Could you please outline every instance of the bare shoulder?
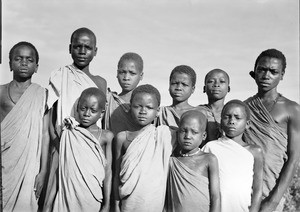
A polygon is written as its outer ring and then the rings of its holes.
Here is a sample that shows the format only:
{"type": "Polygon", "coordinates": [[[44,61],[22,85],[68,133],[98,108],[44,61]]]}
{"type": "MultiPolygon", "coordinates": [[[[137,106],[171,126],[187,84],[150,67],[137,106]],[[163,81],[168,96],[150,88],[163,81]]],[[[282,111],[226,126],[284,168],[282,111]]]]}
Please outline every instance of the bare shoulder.
{"type": "Polygon", "coordinates": [[[244,147],[249,150],[252,154],[254,157],[255,158],[262,158],[263,156],[263,152],[261,147],[257,145],[253,144],[249,144],[246,146],[244,147]]]}
{"type": "Polygon", "coordinates": [[[122,146],[123,144],[127,139],[126,140],[127,134],[126,136],[126,131],[122,131],[120,132],[117,134],[116,134],[114,138],[115,142],[114,142],[116,146],[122,146]]]}
{"type": "Polygon", "coordinates": [[[207,110],[201,105],[197,106],[194,108],[194,109],[202,113],[206,116],[207,116],[207,110]]]}
{"type": "Polygon", "coordinates": [[[112,139],[113,139],[114,135],[111,131],[107,130],[104,130],[103,128],[102,135],[102,139],[103,139],[105,143],[111,143],[112,139]]]}
{"type": "Polygon", "coordinates": [[[218,162],[217,158],[213,153],[209,153],[201,151],[201,155],[200,153],[199,157],[200,155],[199,160],[203,161],[207,161],[205,162],[209,165],[212,165],[218,162]]]}
{"type": "Polygon", "coordinates": [[[282,95],[278,102],[280,103],[281,102],[286,109],[290,114],[294,114],[295,112],[299,113],[300,111],[300,105],[294,101],[291,100],[283,96],[282,95]]]}

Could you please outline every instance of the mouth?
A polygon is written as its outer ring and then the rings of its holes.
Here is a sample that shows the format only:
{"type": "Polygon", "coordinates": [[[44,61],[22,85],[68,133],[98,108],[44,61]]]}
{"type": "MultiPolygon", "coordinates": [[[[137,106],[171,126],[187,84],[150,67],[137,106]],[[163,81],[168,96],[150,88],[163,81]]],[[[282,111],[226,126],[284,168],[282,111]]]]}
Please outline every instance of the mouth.
{"type": "Polygon", "coordinates": [[[263,86],[270,86],[270,83],[264,81],[260,81],[259,84],[263,86]]]}
{"type": "Polygon", "coordinates": [[[80,62],[83,62],[87,60],[86,58],[79,57],[76,59],[80,62]]]}

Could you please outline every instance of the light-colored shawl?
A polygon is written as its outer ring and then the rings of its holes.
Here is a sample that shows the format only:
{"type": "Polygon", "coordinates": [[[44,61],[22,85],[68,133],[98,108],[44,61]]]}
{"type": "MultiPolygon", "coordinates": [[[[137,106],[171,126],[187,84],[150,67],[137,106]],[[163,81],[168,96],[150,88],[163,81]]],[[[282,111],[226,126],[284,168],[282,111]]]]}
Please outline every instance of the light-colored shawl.
{"type": "Polygon", "coordinates": [[[141,211],[145,212],[149,211],[158,212],[163,210],[165,197],[166,185],[168,170],[169,157],[170,157],[172,150],[172,143],[175,139],[172,139],[172,134],[169,128],[165,126],[154,127],[153,125],[150,125],[132,141],[122,159],[121,165],[120,178],[121,183],[120,184],[119,190],[121,201],[121,211],[126,212],[141,211]]]}
{"type": "Polygon", "coordinates": [[[32,83],[23,94],[17,103],[7,115],[1,123],[1,142],[2,164],[2,175],[3,197],[3,207],[4,211],[37,211],[38,206],[34,191],[34,184],[35,178],[39,171],[40,165],[40,159],[42,139],[43,118],[45,110],[46,100],[46,92],[44,88],[34,83],[32,83]]]}
{"type": "Polygon", "coordinates": [[[264,170],[263,193],[263,198],[267,197],[269,193],[274,187],[278,178],[282,168],[287,158],[287,134],[284,128],[281,127],[276,123],[271,115],[264,106],[261,101],[258,97],[254,96],[245,101],[248,105],[250,109],[251,113],[251,120],[250,127],[245,131],[244,135],[244,139],[247,143],[259,145],[263,150],[264,164],[264,170]]]}
{"type": "Polygon", "coordinates": [[[114,92],[108,91],[107,96],[107,100],[108,102],[104,120],[105,122],[105,129],[112,131],[116,136],[119,132],[129,130],[129,131],[134,129],[135,125],[135,124],[132,120],[129,110],[130,110],[130,105],[127,103],[122,99],[114,92]]]}
{"type": "Polygon", "coordinates": [[[170,106],[164,106],[162,107],[161,107],[158,115],[157,122],[157,126],[163,125],[167,125],[168,126],[172,129],[176,130],[178,129],[178,125],[179,123],[180,117],[175,110],[175,109],[170,106]]]}
{"type": "Polygon", "coordinates": [[[208,142],[202,149],[205,152],[213,153],[217,157],[219,165],[220,188],[221,198],[221,212],[240,212],[249,211],[249,207],[251,204],[251,197],[253,180],[253,176],[254,158],[251,152],[245,148],[234,141],[226,137],[222,137],[217,140],[208,142]]]}
{"type": "Polygon", "coordinates": [[[166,212],[209,212],[210,198],[209,193],[208,178],[192,170],[176,158],[171,156],[170,161],[170,165],[168,179],[167,187],[166,204],[166,212]]]}
{"type": "Polygon", "coordinates": [[[85,211],[100,211],[102,201],[103,197],[102,193],[103,181],[105,177],[105,170],[106,162],[105,155],[100,145],[99,140],[92,135],[88,130],[77,126],[78,124],[75,120],[71,118],[67,120],[69,124],[64,127],[60,141],[59,162],[59,172],[58,176],[59,186],[53,209],[58,212],[65,211],[72,211],[76,212],[85,211]]]}
{"type": "Polygon", "coordinates": [[[76,109],[77,105],[77,100],[82,92],[84,90],[90,87],[97,87],[90,77],[80,70],[73,65],[68,65],[52,72],[49,80],[49,84],[48,88],[49,92],[48,102],[47,103],[50,109],[56,101],[58,101],[57,110],[57,120],[56,129],[59,135],[61,130],[63,119],[70,116],[77,118],[77,113],[76,109]]]}

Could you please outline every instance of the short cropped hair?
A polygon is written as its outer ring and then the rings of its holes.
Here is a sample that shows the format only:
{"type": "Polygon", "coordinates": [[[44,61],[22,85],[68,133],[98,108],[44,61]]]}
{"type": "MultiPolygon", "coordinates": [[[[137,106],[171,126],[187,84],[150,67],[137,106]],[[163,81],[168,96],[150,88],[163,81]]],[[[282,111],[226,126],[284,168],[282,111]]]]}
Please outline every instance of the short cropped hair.
{"type": "Polygon", "coordinates": [[[24,41],[22,41],[16,44],[10,49],[9,54],[9,62],[10,64],[13,59],[14,50],[21,46],[25,46],[29,47],[33,49],[35,53],[35,57],[36,63],[37,65],[39,61],[39,54],[35,46],[31,43],[24,41]]]}
{"type": "Polygon", "coordinates": [[[247,121],[250,120],[251,113],[249,108],[247,104],[244,102],[240,100],[236,99],[232,100],[226,103],[223,108],[221,113],[221,117],[223,117],[223,113],[224,113],[226,109],[232,105],[238,105],[244,108],[245,114],[246,112],[246,117],[247,121]]]}
{"type": "Polygon", "coordinates": [[[213,69],[207,73],[204,80],[204,84],[206,84],[207,79],[209,75],[213,72],[220,72],[224,74],[227,78],[228,80],[228,85],[230,82],[230,78],[226,71],[225,71],[221,69],[215,68],[217,69],[213,69]]]}
{"type": "Polygon", "coordinates": [[[94,39],[95,43],[95,47],[97,42],[96,40],[96,36],[93,31],[92,31],[89,29],[85,27],[81,27],[83,28],[79,28],[76,30],[71,34],[70,43],[72,43],[74,38],[76,34],[86,33],[91,35],[94,39]]]}
{"type": "Polygon", "coordinates": [[[133,52],[128,52],[124,54],[123,54],[119,60],[118,65],[118,70],[121,67],[123,62],[127,60],[132,61],[134,62],[137,68],[140,72],[143,72],[143,61],[142,57],[138,54],[133,52]]]}
{"type": "Polygon", "coordinates": [[[180,127],[183,120],[187,118],[194,118],[198,119],[199,123],[201,126],[201,130],[204,131],[206,130],[207,122],[207,117],[201,112],[197,110],[190,110],[185,112],[181,115],[180,119],[179,126],[180,127]]]}
{"type": "Polygon", "coordinates": [[[189,66],[185,65],[178,65],[180,66],[176,66],[172,71],[169,78],[169,80],[170,82],[174,74],[178,73],[183,74],[185,74],[189,76],[192,82],[192,86],[195,86],[196,82],[196,78],[197,78],[195,71],[189,66]]]}
{"type": "Polygon", "coordinates": [[[283,71],[285,71],[287,63],[286,64],[286,59],[283,53],[280,51],[276,49],[268,49],[262,52],[261,53],[257,58],[255,62],[254,69],[255,72],[257,65],[261,58],[266,57],[272,58],[276,58],[281,60],[282,64],[283,71]]]}
{"type": "Polygon", "coordinates": [[[135,95],[137,95],[139,93],[146,93],[152,95],[154,95],[157,100],[158,104],[159,107],[160,105],[161,97],[159,91],[153,86],[149,84],[143,84],[145,85],[141,85],[135,88],[132,93],[131,97],[130,102],[132,105],[132,101],[135,95]]]}
{"type": "Polygon", "coordinates": [[[79,98],[77,106],[78,104],[79,106],[80,101],[81,101],[85,98],[92,96],[95,96],[97,98],[98,102],[99,109],[100,109],[104,110],[106,105],[106,97],[105,95],[99,88],[95,87],[91,87],[89,88],[88,88],[83,91],[82,92],[79,98]]]}

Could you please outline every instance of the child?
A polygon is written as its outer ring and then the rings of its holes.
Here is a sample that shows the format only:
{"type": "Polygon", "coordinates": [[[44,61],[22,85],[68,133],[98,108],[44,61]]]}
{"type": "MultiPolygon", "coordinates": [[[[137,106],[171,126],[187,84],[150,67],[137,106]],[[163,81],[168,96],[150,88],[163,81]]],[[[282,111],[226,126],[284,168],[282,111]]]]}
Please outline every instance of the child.
{"type": "Polygon", "coordinates": [[[156,128],[152,123],[156,116],[159,109],[160,101],[160,95],[157,89],[150,85],[142,85],[133,90],[130,101],[131,105],[130,112],[135,125],[135,129],[131,131],[123,131],[117,134],[114,145],[114,154],[115,172],[113,185],[115,202],[115,211],[142,211],[151,211],[155,212],[163,210],[165,196],[167,175],[168,163],[172,150],[172,135],[170,129],[166,126],[160,126],[156,128]]]}
{"type": "Polygon", "coordinates": [[[199,146],[206,136],[206,131],[205,133],[207,118],[200,112],[195,110],[191,110],[184,113],[181,117],[179,124],[178,137],[178,141],[180,148],[180,156],[170,158],[170,166],[167,187],[166,211],[187,212],[201,211],[205,212],[220,211],[220,196],[219,177],[218,162],[216,157],[213,154],[201,152],[199,146]]]}
{"type": "Polygon", "coordinates": [[[230,90],[230,85],[229,87],[230,80],[228,74],[224,71],[220,69],[213,69],[206,74],[204,82],[205,84],[203,88],[203,92],[207,94],[208,100],[208,104],[203,105],[199,105],[199,107],[206,116],[208,120],[207,129],[207,136],[205,142],[202,143],[202,146],[209,141],[213,140],[217,140],[218,138],[222,136],[222,131],[220,126],[221,114],[222,109],[224,105],[224,101],[227,94],[230,90]]]}
{"type": "Polygon", "coordinates": [[[136,87],[143,77],[143,61],[140,55],[133,53],[130,52],[123,54],[118,63],[117,78],[122,90],[120,94],[113,92],[108,91],[108,105],[105,116],[104,120],[105,124],[105,129],[111,130],[115,135],[121,131],[133,129],[135,125],[134,122],[132,122],[130,114],[128,113],[130,108],[129,103],[131,96],[132,92],[136,87]]]}
{"type": "Polygon", "coordinates": [[[167,125],[173,129],[177,129],[181,115],[188,110],[197,109],[188,103],[188,99],[195,90],[196,78],[196,74],[194,70],[190,67],[185,65],[175,66],[170,75],[169,82],[169,92],[171,96],[173,101],[171,106],[161,107],[157,121],[157,125],[167,125]]]}
{"type": "MultiPolygon", "coordinates": [[[[79,28],[72,33],[69,48],[69,52],[71,55],[73,60],[73,64],[62,67],[57,70],[52,72],[49,81],[49,95],[47,103],[50,109],[50,117],[51,123],[49,128],[50,132],[52,148],[51,149],[51,161],[49,178],[45,202],[51,204],[53,202],[54,196],[53,196],[56,192],[56,177],[55,177],[58,166],[58,147],[64,118],[71,116],[77,118],[76,108],[77,106],[77,100],[83,90],[90,87],[97,87],[104,93],[106,93],[106,80],[99,76],[95,76],[90,73],[89,66],[97,52],[96,41],[96,36],[89,28],[79,28]]],[[[97,122],[100,127],[101,125],[101,120],[97,122]]]]}
{"type": "Polygon", "coordinates": [[[47,163],[49,143],[48,125],[49,119],[46,104],[46,89],[31,81],[32,75],[37,72],[38,68],[39,56],[37,49],[31,43],[23,41],[16,44],[12,47],[9,53],[9,63],[11,71],[13,71],[13,79],[10,83],[0,86],[1,141],[2,175],[3,211],[37,211],[38,207],[37,199],[39,198],[44,185],[47,169],[47,163]]]}
{"type": "Polygon", "coordinates": [[[262,152],[261,148],[258,146],[245,143],[242,139],[243,134],[246,128],[248,128],[250,123],[250,111],[247,105],[241,101],[237,100],[230,101],[223,107],[221,115],[221,127],[225,134],[225,135],[217,140],[208,142],[203,148],[203,151],[213,153],[218,158],[220,179],[221,203],[221,212],[248,211],[259,211],[262,194],[263,165],[262,152]]]}
{"type": "Polygon", "coordinates": [[[111,163],[112,159],[111,150],[111,143],[113,136],[112,132],[100,129],[96,123],[100,119],[104,112],[106,100],[105,94],[98,88],[93,87],[84,90],[79,98],[77,108],[79,124],[73,117],[67,118],[64,121],[65,126],[62,132],[59,151],[59,170],[58,179],[59,183],[58,192],[55,199],[53,208],[46,208],[43,210],[66,211],[109,211],[111,184],[111,163]]]}

